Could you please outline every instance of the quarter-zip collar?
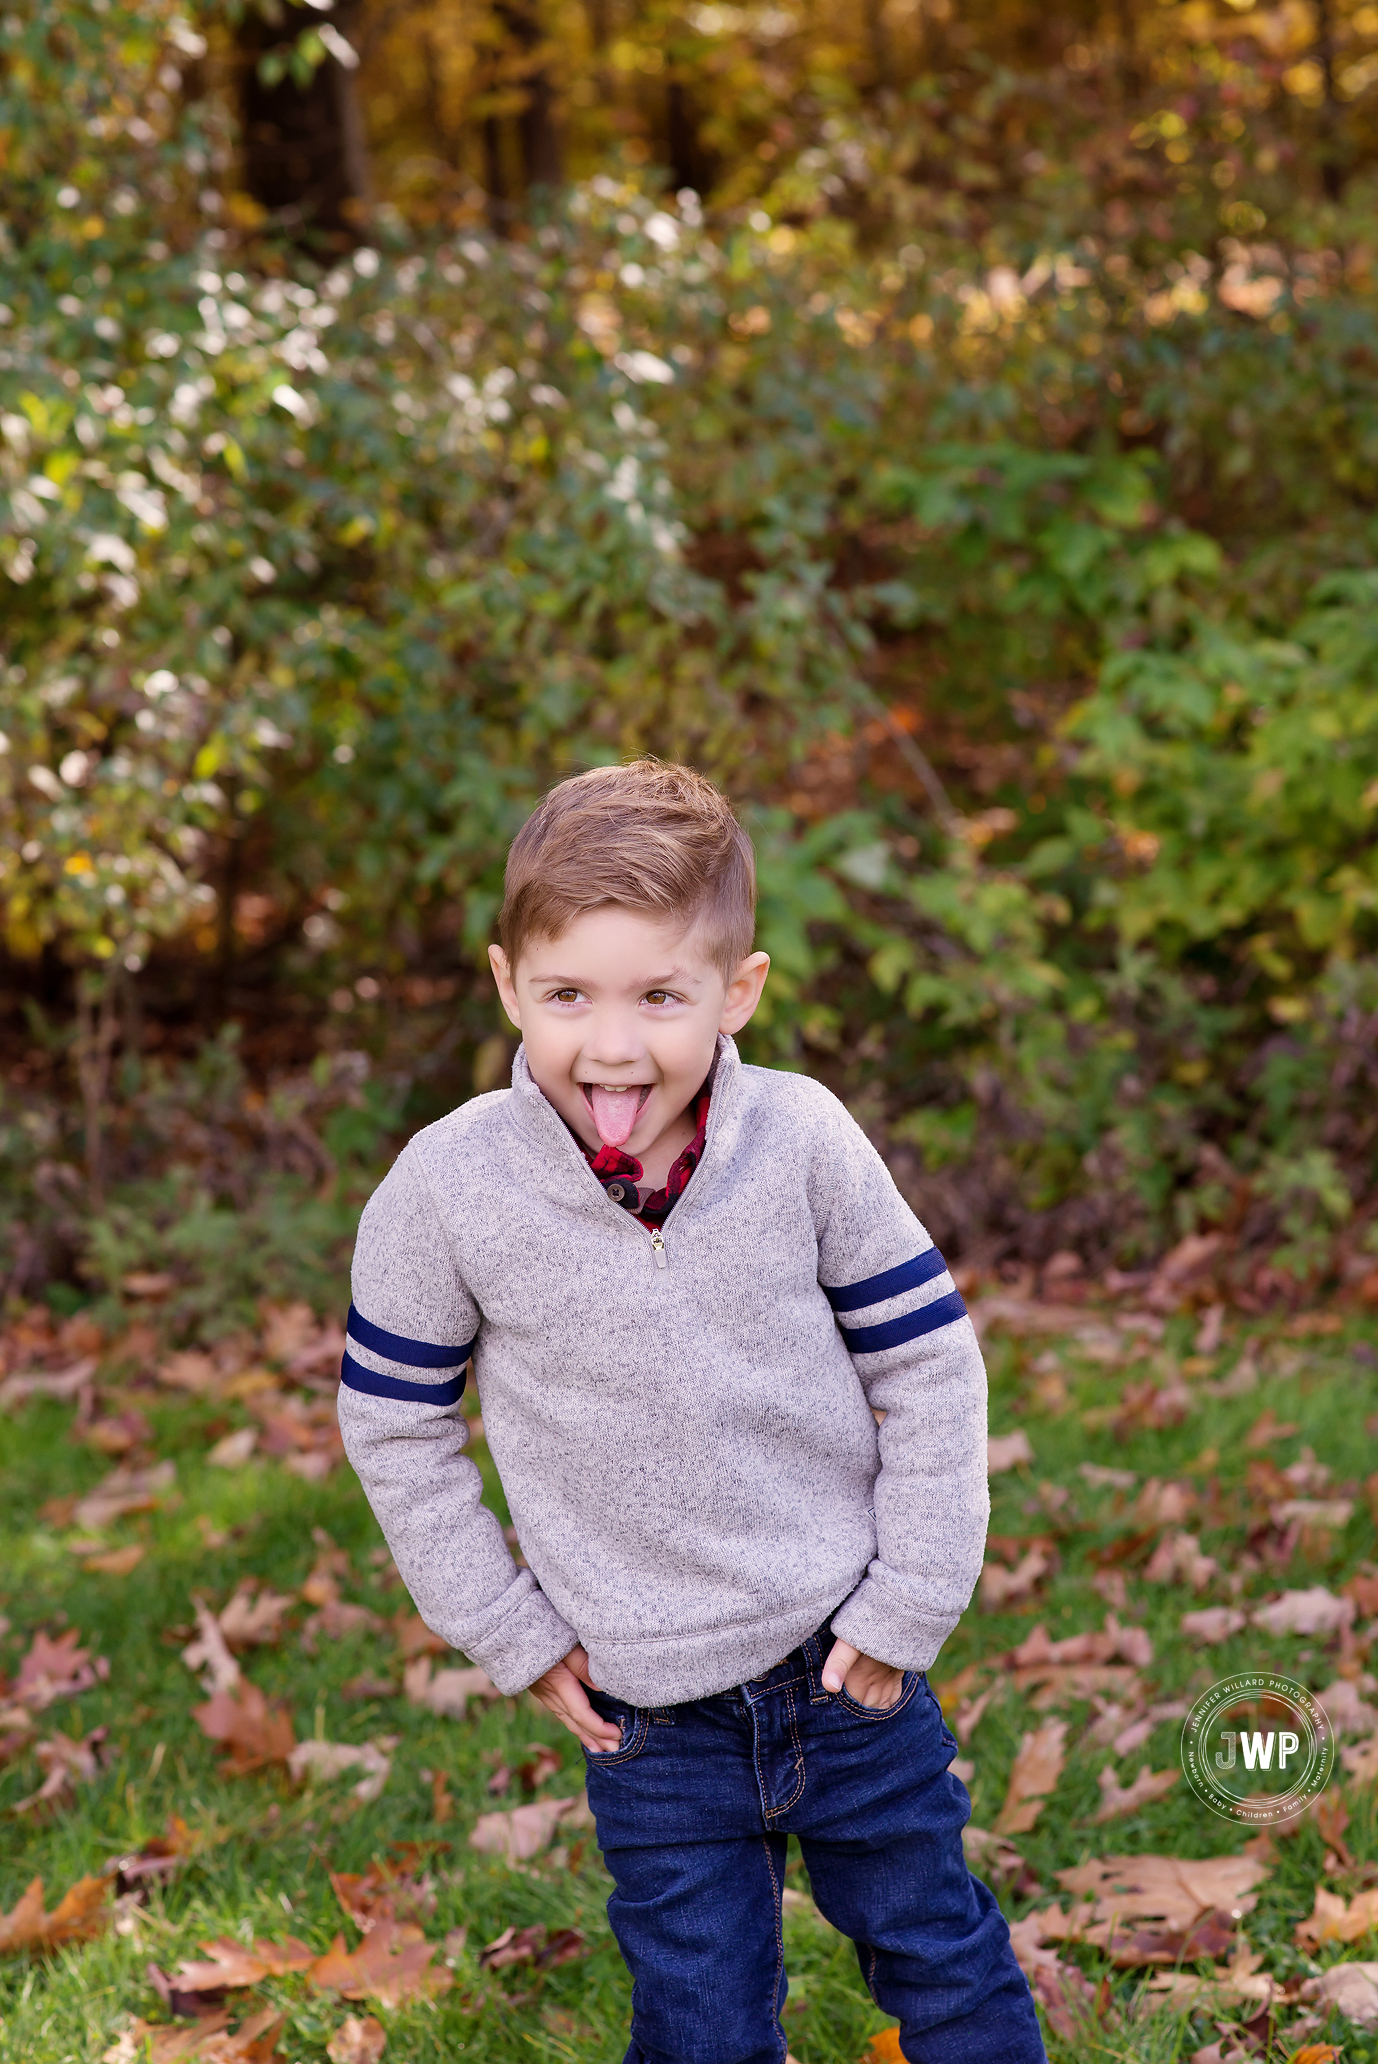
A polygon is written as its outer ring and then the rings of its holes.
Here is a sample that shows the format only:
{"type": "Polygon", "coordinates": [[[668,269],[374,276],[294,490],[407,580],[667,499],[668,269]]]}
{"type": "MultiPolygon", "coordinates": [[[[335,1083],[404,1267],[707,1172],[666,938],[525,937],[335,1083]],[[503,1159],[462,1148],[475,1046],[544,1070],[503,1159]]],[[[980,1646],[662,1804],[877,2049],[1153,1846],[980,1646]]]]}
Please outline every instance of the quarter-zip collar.
{"type": "MultiPolygon", "coordinates": [[[[506,1104],[507,1113],[529,1138],[571,1168],[587,1201],[605,1210],[626,1224],[630,1216],[608,1199],[566,1123],[532,1077],[522,1043],[517,1050],[512,1066],[512,1093],[506,1104]]],[[[734,1040],[720,1033],[709,1077],[711,1095],[704,1149],[694,1178],[675,1206],[675,1217],[682,1219],[696,1191],[700,1194],[715,1161],[714,1144],[735,1105],[740,1086],[741,1062],[734,1040]]]]}

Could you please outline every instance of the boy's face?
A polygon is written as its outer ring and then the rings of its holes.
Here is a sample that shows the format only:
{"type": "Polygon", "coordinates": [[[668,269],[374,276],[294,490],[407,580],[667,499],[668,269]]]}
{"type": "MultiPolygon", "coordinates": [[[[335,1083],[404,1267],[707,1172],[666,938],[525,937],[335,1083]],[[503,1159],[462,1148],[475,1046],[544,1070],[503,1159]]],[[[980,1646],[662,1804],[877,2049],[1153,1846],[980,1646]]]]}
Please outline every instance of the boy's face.
{"type": "Polygon", "coordinates": [[[729,984],[706,954],[693,927],[685,933],[620,906],[607,905],[581,915],[559,938],[530,941],[512,969],[500,947],[489,947],[490,960],[506,1012],[522,1032],[530,1072],[543,1093],[586,1145],[613,1144],[642,1159],[681,1118],[709,1072],[719,1032],[736,1033],[756,1009],[770,963],[759,951],[743,960],[729,984]]]}

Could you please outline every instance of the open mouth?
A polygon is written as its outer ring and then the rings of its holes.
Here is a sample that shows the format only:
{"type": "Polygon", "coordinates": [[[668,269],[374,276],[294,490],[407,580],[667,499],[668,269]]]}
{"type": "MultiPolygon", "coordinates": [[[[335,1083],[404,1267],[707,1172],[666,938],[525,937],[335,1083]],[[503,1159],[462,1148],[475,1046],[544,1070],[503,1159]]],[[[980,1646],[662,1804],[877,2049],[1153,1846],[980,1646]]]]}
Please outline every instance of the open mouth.
{"type": "Polygon", "coordinates": [[[598,1134],[604,1144],[620,1149],[624,1146],[635,1126],[653,1086],[648,1084],[610,1085],[586,1082],[580,1085],[589,1107],[598,1134]]]}

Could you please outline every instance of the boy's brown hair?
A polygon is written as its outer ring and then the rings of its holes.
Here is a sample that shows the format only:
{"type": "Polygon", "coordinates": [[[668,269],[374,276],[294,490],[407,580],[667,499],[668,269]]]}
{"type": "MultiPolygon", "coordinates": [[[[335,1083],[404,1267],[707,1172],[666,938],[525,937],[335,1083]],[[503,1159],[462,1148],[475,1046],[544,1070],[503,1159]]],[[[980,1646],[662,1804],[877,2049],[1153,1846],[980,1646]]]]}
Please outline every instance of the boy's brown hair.
{"type": "Polygon", "coordinates": [[[499,936],[510,969],[533,938],[558,938],[579,915],[599,907],[616,904],[663,921],[702,925],[706,952],[728,983],[753,945],[756,892],[755,861],[751,843],[719,789],[691,768],[646,757],[622,766],[595,769],[560,783],[545,796],[515,838],[508,855],[499,936]]]}

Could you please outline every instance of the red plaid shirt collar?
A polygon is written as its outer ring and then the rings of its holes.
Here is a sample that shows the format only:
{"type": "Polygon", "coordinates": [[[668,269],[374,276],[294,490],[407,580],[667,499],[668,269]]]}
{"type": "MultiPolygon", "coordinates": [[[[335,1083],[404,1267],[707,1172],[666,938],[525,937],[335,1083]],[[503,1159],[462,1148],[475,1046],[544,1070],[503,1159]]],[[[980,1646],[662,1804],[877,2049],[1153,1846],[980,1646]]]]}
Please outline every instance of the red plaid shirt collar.
{"type": "Polygon", "coordinates": [[[641,1162],[621,1149],[603,1143],[596,1152],[579,1142],[592,1170],[613,1202],[632,1212],[643,1223],[653,1227],[661,1226],[687,1185],[701,1157],[704,1147],[711,1095],[711,1076],[698,1092],[694,1104],[695,1133],[691,1141],[671,1167],[664,1187],[641,1198],[639,1192],[643,1171],[641,1162]]]}

